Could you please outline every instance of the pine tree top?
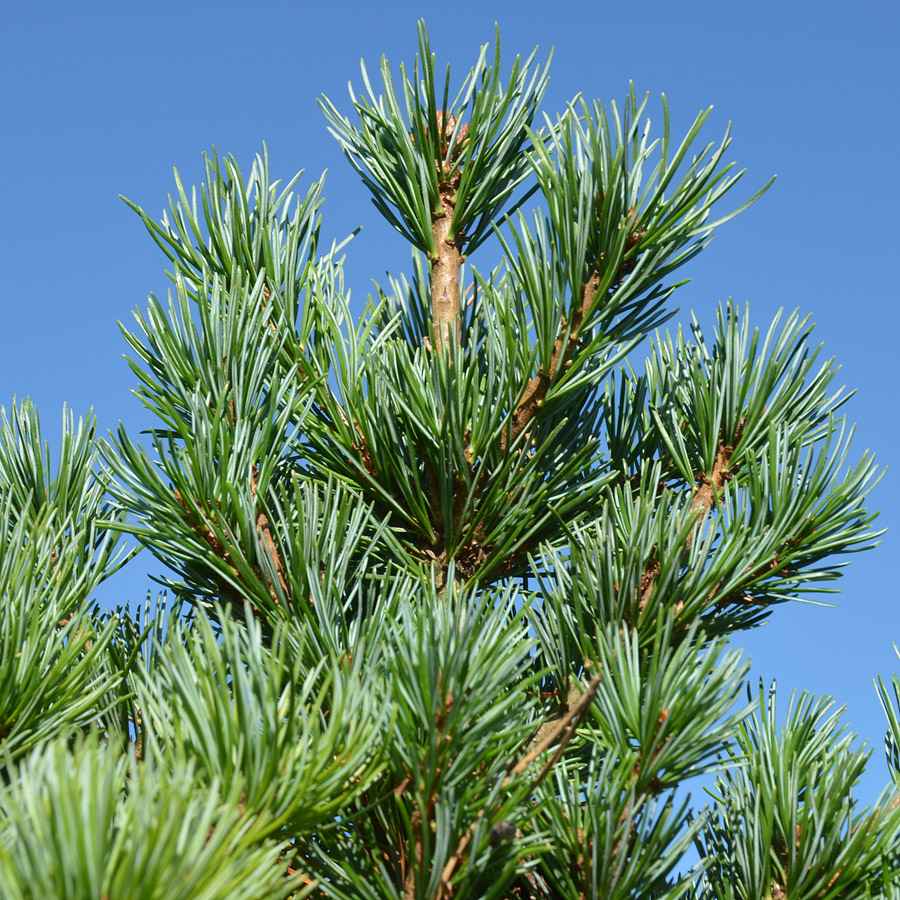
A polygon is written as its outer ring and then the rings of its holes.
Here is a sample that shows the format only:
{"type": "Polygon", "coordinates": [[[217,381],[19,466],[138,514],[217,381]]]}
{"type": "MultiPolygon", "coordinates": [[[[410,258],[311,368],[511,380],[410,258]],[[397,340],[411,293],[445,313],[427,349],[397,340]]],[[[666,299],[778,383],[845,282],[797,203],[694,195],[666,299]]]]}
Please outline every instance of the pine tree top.
{"type": "MultiPolygon", "coordinates": [[[[382,65],[377,89],[365,66],[348,115],[323,96],[324,117],[381,213],[411,248],[411,270],[380,285],[359,315],[351,310],[342,264],[353,243],[322,242],[323,182],[272,181],[265,147],[245,177],[232,157],[207,156],[200,190],[181,182],[160,222],[129,201],[169,260],[173,287],[166,301],[152,296],[124,333],[138,398],[156,420],[145,441],[121,429],[106,438],[66,413],[60,458],[52,466],[34,406],[18,402],[0,416],[0,501],[6,538],[0,547],[0,736],[4,782],[0,795],[0,894],[11,897],[302,898],[697,898],[894,897],[900,811],[894,786],[865,810],[852,797],[866,762],[828,700],[797,694],[780,724],[773,689],[743,694],[749,668],[727,636],[760,624],[780,604],[829,592],[847,553],[872,548],[879,535],[865,498],[880,475],[869,453],[853,457],[834,360],[822,360],[808,316],[781,313],[761,332],[733,302],[719,306],[712,336],[698,325],[663,333],[682,274],[718,229],[762,195],[731,201],[742,174],[728,160],[731,138],[701,143],[708,110],[674,140],[664,96],[659,132],[633,85],[621,105],[576,99],[554,117],[539,114],[550,67],[533,53],[502,70],[499,35],[460,82],[440,72],[423,23],[412,67],[382,65]],[[89,603],[97,585],[124,564],[126,534],[168,568],[167,593],[136,612],[101,613],[89,603]],[[685,781],[716,775],[706,807],[691,805],[685,781]]],[[[900,682],[878,686],[888,719],[888,766],[897,781],[900,682]]]]}

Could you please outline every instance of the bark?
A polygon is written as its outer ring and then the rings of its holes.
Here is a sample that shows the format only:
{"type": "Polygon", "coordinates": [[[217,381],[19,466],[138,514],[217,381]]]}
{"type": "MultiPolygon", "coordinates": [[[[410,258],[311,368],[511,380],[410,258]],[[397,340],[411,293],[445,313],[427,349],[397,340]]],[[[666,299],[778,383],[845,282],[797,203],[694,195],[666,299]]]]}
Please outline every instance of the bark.
{"type": "Polygon", "coordinates": [[[462,261],[462,256],[455,240],[451,239],[450,232],[453,214],[453,206],[446,205],[442,214],[434,219],[432,228],[435,246],[435,255],[432,260],[432,294],[433,326],[435,349],[439,352],[450,345],[451,339],[459,342],[460,336],[459,274],[462,261]]]}
{"type": "Polygon", "coordinates": [[[595,270],[582,289],[580,301],[575,307],[572,313],[571,322],[564,318],[561,323],[560,331],[555,341],[549,365],[534,376],[526,387],[514,411],[510,428],[505,431],[501,437],[501,453],[505,451],[527,427],[542,406],[551,385],[560,368],[565,366],[572,356],[578,345],[580,328],[594,302],[600,283],[600,272],[595,270]]]}

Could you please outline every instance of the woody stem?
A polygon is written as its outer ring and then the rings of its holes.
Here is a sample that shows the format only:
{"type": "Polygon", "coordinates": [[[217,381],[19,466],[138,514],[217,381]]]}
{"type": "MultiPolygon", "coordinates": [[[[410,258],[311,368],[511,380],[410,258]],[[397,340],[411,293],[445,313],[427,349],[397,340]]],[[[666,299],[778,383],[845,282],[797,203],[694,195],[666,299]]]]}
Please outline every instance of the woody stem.
{"type": "Polygon", "coordinates": [[[526,387],[513,414],[511,425],[501,436],[501,452],[505,453],[507,449],[526,428],[541,406],[557,373],[573,355],[577,347],[582,324],[593,306],[600,283],[600,272],[595,269],[582,289],[581,296],[573,308],[569,320],[562,320],[559,334],[555,340],[549,366],[541,369],[531,380],[526,387]]]}
{"type": "Polygon", "coordinates": [[[450,236],[450,232],[453,214],[453,207],[446,203],[441,214],[434,217],[432,225],[435,253],[432,259],[432,290],[433,326],[435,349],[439,351],[450,344],[451,336],[458,342],[460,338],[459,279],[462,256],[456,242],[450,236]]]}

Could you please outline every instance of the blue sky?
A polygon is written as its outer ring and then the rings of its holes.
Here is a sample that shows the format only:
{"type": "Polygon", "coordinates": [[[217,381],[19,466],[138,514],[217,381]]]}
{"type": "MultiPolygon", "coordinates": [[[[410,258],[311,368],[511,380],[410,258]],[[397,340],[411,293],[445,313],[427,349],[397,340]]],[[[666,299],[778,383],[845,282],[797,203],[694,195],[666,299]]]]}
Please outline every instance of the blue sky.
{"type": "MultiPolygon", "coordinates": [[[[467,2],[433,7],[410,3],[201,2],[160,0],[151,3],[13,4],[4,12],[0,59],[3,120],[0,249],[4,348],[0,356],[0,405],[29,394],[38,404],[47,436],[56,436],[63,402],[80,414],[93,405],[104,431],[122,420],[135,432],[148,423],[128,391],[133,386],[116,320],[128,321],[149,292],[165,293],[164,258],[117,195],[125,194],[153,214],[162,212],[176,165],[188,185],[202,179],[201,152],[215,146],[247,168],[265,139],[274,175],[287,179],[302,167],[312,179],[328,168],[324,229],[332,237],[365,227],[351,246],[347,273],[356,298],[364,298],[372,279],[408,266],[404,243],[379,217],[329,134],[315,101],[322,92],[347,109],[347,81],[359,84],[359,60],[411,61],[416,48],[415,20],[425,14],[434,50],[462,76],[499,21],[507,66],[515,54],[556,47],[545,111],[553,115],[578,92],[605,101],[623,97],[632,78],[639,92],[667,92],[675,131],[684,130],[701,107],[716,106],[706,136],[712,141],[733,121],[732,157],[748,171],[738,191],[743,199],[777,172],[778,181],[758,205],[727,226],[686,273],[694,279],[678,296],[683,323],[691,306],[706,324],[720,299],[750,300],[752,321],[764,331],[777,309],[799,307],[817,322],[816,336],[843,366],[838,381],[858,390],[846,412],[858,425],[855,450],[874,449],[882,466],[898,466],[896,220],[900,189],[889,171],[900,137],[896,114],[898,14],[892,4],[867,0],[850,4],[689,2],[600,3],[467,2]]],[[[894,570],[900,501],[897,474],[890,471],[871,497],[883,527],[893,527],[880,548],[852,560],[833,610],[796,604],[778,609],[767,627],[736,639],[754,655],[754,676],[777,679],[781,696],[799,687],[830,694],[848,706],[847,722],[876,748],[862,795],[870,801],[887,779],[881,748],[884,724],[871,679],[900,667],[890,644],[900,638],[894,570]]],[[[108,603],[135,601],[144,595],[155,561],[143,554],[105,590],[108,603]]],[[[472,260],[484,270],[491,259],[472,260]]]]}

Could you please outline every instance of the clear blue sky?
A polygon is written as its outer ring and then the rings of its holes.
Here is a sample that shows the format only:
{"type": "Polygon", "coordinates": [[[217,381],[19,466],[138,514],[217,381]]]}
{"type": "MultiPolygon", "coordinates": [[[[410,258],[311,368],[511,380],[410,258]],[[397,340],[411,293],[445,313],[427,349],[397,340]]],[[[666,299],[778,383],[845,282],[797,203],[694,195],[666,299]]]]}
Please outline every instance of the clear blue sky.
{"type": "MultiPolygon", "coordinates": [[[[103,430],[123,419],[135,432],[147,423],[129,392],[132,382],[116,320],[126,321],[150,291],[165,293],[164,259],[117,194],[125,194],[154,214],[163,210],[176,165],[188,185],[202,179],[201,152],[214,145],[247,167],[265,139],[275,175],[286,178],[302,167],[314,178],[327,168],[325,232],[336,237],[366,226],[351,248],[348,274],[357,297],[364,297],[372,278],[408,265],[404,243],[381,221],[328,133],[315,101],[323,92],[347,109],[347,80],[359,83],[359,60],[411,61],[416,47],[415,19],[426,14],[433,47],[461,76],[500,21],[506,64],[518,53],[557,48],[545,109],[553,114],[577,92],[606,101],[624,96],[630,78],[640,91],[667,92],[677,130],[705,106],[716,105],[707,137],[717,139],[729,118],[734,124],[733,158],[746,169],[743,197],[777,173],[779,181],[759,204],[725,228],[688,273],[694,281],[680,293],[681,322],[693,306],[705,323],[720,299],[750,300],[752,319],[764,329],[779,306],[812,313],[818,338],[843,365],[840,382],[859,390],[847,413],[859,423],[855,449],[874,448],[882,464],[897,467],[898,297],[896,269],[900,188],[889,172],[900,138],[896,112],[898,12],[882,0],[816,4],[794,0],[745,2],[463,2],[441,6],[408,3],[201,2],[88,3],[15,3],[4,13],[0,59],[2,102],[0,255],[3,301],[0,404],[29,394],[38,404],[47,435],[57,436],[59,411],[64,401],[79,414],[94,406],[103,430]]],[[[890,532],[879,549],[853,559],[834,610],[797,605],[777,609],[769,625],[736,641],[754,655],[756,677],[777,678],[782,699],[795,687],[830,694],[848,706],[847,723],[876,747],[863,793],[869,801],[887,779],[881,748],[884,726],[871,678],[900,666],[890,644],[900,639],[895,570],[900,504],[897,472],[889,472],[871,499],[890,532]]],[[[110,604],[143,597],[155,561],[143,554],[104,593],[110,604]]]]}

